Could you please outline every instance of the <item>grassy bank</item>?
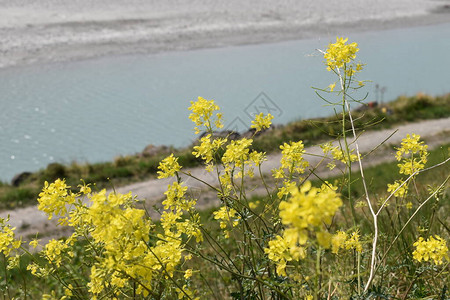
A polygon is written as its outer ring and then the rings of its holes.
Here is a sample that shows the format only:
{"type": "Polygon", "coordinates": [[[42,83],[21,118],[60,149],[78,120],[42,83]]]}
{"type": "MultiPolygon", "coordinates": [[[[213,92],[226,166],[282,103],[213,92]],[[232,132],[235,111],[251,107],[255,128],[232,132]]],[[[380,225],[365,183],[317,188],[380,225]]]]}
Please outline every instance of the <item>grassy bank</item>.
{"type": "MultiPolygon", "coordinates": [[[[113,162],[107,162],[91,164],[82,164],[75,162],[69,165],[64,165],[56,163],[49,164],[47,168],[31,174],[16,186],[5,183],[0,183],[0,209],[12,208],[34,204],[39,193],[45,181],[53,181],[58,178],[66,178],[68,184],[75,187],[79,184],[82,177],[86,183],[95,183],[99,188],[123,185],[127,183],[136,182],[150,178],[155,174],[159,163],[167,154],[157,154],[152,156],[134,155],[117,157],[113,162]]],[[[368,130],[375,130],[387,128],[404,123],[430,119],[450,117],[450,94],[434,97],[422,94],[411,97],[400,97],[391,102],[371,108],[367,107],[352,113],[358,128],[368,130]]],[[[342,116],[337,115],[326,118],[322,118],[293,122],[265,132],[254,139],[253,149],[260,151],[271,152],[279,150],[279,145],[292,140],[303,140],[306,145],[310,145],[319,143],[330,138],[330,134],[337,136],[342,129],[342,116]]],[[[200,160],[193,156],[191,148],[173,149],[180,162],[185,168],[199,165],[200,160]]]]}
{"type": "MultiPolygon", "coordinates": [[[[421,227],[415,226],[416,229],[404,232],[399,236],[399,240],[392,249],[389,257],[385,257],[385,264],[382,271],[385,275],[386,285],[374,287],[370,292],[371,297],[363,299],[391,299],[394,288],[386,288],[386,286],[405,286],[410,280],[415,284],[410,287],[408,299],[431,299],[423,297],[428,296],[433,288],[442,290],[442,295],[446,295],[446,284],[440,280],[431,282],[414,274],[422,274],[433,271],[433,269],[417,265],[412,261],[411,252],[411,245],[420,234],[421,227]],[[405,277],[389,276],[395,271],[405,277]],[[413,281],[414,276],[419,277],[413,281]]],[[[230,293],[229,289],[237,285],[236,278],[224,275],[218,268],[210,268],[207,261],[194,257],[186,266],[203,271],[194,274],[192,281],[200,294],[208,295],[208,299],[239,299],[226,296],[230,293]]],[[[402,227],[404,220],[410,217],[413,211],[417,208],[417,203],[411,209],[406,209],[400,204],[402,199],[396,198],[380,217],[380,227],[385,234],[381,236],[380,243],[385,249],[391,246],[392,238],[402,227]],[[397,217],[396,211],[401,211],[397,217]]],[[[387,184],[399,178],[397,162],[392,162],[365,169],[366,180],[370,183],[369,190],[370,194],[374,195],[373,204],[377,205],[379,201],[388,195],[386,188],[387,184]]],[[[22,256],[19,269],[13,270],[10,274],[12,282],[26,282],[30,295],[37,296],[58,289],[58,281],[51,277],[39,278],[27,272],[26,267],[31,261],[30,257],[22,256]]],[[[447,222],[445,212],[448,211],[450,195],[447,182],[447,189],[435,200],[426,205],[413,223],[417,224],[426,219],[434,220],[427,230],[435,232],[443,224],[447,222]],[[438,210],[437,202],[442,204],[438,210]]],[[[450,172],[450,165],[446,164],[419,175],[414,181],[416,197],[426,197],[429,193],[428,187],[437,187],[450,172]]],[[[208,228],[210,236],[217,237],[223,251],[232,254],[238,245],[237,239],[228,239],[223,237],[223,232],[214,216],[217,206],[199,212],[204,227],[208,228]]],[[[80,259],[86,256],[85,248],[87,241],[76,243],[74,247],[74,266],[68,271],[72,276],[76,275],[86,281],[89,272],[84,266],[86,261],[80,259]]],[[[360,219],[361,240],[365,248],[370,245],[369,235],[373,232],[367,206],[357,204],[358,215],[367,217],[360,219]]],[[[435,165],[448,157],[449,144],[440,147],[430,152],[427,166],[435,165]]],[[[364,192],[361,185],[359,172],[353,172],[352,197],[363,203],[364,192]]],[[[355,261],[348,256],[341,254],[341,259],[347,261],[347,268],[339,270],[340,274],[351,273],[355,267],[355,261]]],[[[262,210],[259,203],[267,203],[271,200],[266,196],[254,196],[250,201],[254,205],[256,211],[262,210]]],[[[343,223],[348,222],[349,211],[343,208],[336,216],[335,223],[343,223]]],[[[202,251],[207,255],[213,256],[215,252],[213,247],[205,245],[202,251]]],[[[345,176],[326,179],[331,182],[345,180],[345,176]]],[[[32,259],[45,264],[44,259],[38,255],[34,255],[32,259]]],[[[314,180],[313,185],[319,187],[322,181],[314,180]]],[[[349,284],[357,289],[356,281],[349,284]]],[[[338,270],[331,269],[326,272],[337,272],[338,270]]],[[[340,190],[339,193],[346,194],[346,190],[340,190]]],[[[155,221],[156,226],[160,226],[160,221],[155,221]]],[[[312,267],[304,263],[302,267],[312,267]]],[[[326,255],[324,261],[330,258],[326,255]]]]}

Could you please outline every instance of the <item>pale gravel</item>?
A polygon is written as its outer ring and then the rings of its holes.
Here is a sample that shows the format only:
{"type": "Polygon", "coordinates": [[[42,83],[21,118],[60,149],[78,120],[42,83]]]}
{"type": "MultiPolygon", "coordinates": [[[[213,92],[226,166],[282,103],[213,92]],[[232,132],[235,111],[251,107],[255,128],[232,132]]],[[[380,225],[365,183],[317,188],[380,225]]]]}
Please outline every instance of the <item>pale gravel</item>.
{"type": "MultiPolygon", "coordinates": [[[[431,120],[397,126],[391,129],[363,132],[358,139],[358,143],[361,153],[367,153],[378,147],[375,152],[363,160],[363,166],[367,167],[394,160],[395,153],[391,146],[398,145],[407,134],[415,133],[420,135],[429,145],[431,149],[450,142],[450,118],[431,120]],[[383,143],[390,136],[389,140],[383,143]]],[[[6,218],[9,214],[11,226],[17,227],[17,235],[26,238],[35,235],[37,231],[48,239],[66,235],[71,231],[67,228],[56,227],[56,220],[48,220],[45,214],[37,209],[37,205],[13,210],[0,212],[0,218],[6,218]]],[[[141,200],[145,201],[147,207],[150,208],[154,205],[160,205],[168,184],[173,181],[169,179],[152,179],[116,188],[116,192],[124,194],[130,192],[141,200]]],[[[191,194],[199,199],[197,206],[200,209],[218,205],[217,196],[205,189],[205,185],[195,180],[182,176],[191,194]]],[[[268,155],[268,159],[262,166],[262,173],[269,176],[273,168],[279,168],[281,153],[268,155]]],[[[209,173],[205,172],[202,167],[185,170],[200,179],[212,185],[217,185],[217,180],[209,173]]],[[[304,149],[309,155],[304,156],[313,167],[321,159],[316,156],[322,153],[318,145],[304,149]]],[[[254,191],[246,195],[259,194],[265,194],[264,188],[259,184],[251,182],[249,187],[254,191]]],[[[332,172],[322,168],[316,174],[323,178],[337,174],[337,168],[332,172]]],[[[156,212],[151,215],[155,220],[158,216],[156,212]]]]}
{"type": "Polygon", "coordinates": [[[211,0],[41,0],[0,0],[0,68],[25,64],[77,60],[108,55],[146,53],[234,45],[277,42],[277,41],[330,36],[358,31],[377,30],[435,24],[450,21],[450,0],[297,0],[229,0],[225,1],[211,0]]]}

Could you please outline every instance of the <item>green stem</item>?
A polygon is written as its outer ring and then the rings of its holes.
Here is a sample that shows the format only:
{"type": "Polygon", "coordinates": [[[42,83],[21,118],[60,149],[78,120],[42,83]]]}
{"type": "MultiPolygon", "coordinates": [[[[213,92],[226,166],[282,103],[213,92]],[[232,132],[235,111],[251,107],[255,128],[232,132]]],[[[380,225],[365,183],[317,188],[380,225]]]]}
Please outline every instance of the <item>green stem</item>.
{"type": "MultiPolygon", "coordinates": [[[[346,163],[348,175],[347,181],[348,180],[347,186],[348,192],[348,198],[351,210],[352,217],[353,221],[353,226],[356,227],[357,223],[356,212],[354,206],[353,200],[351,196],[351,187],[352,177],[351,166],[350,151],[347,139],[346,129],[345,126],[346,122],[345,118],[346,112],[346,91],[347,89],[345,83],[346,79],[342,77],[339,71],[338,75],[340,80],[341,85],[342,99],[342,132],[343,140],[345,145],[344,150],[347,152],[343,154],[347,156],[346,163]]],[[[345,68],[344,73],[345,75],[345,68]]],[[[342,146],[341,149],[342,151],[342,146]]]]}
{"type": "Polygon", "coordinates": [[[361,254],[358,250],[357,252],[357,272],[358,288],[358,294],[360,297],[361,293],[361,289],[360,291],[361,285],[361,279],[360,272],[361,258],[361,254]]]}
{"type": "Polygon", "coordinates": [[[322,247],[318,246],[316,257],[316,263],[315,270],[316,274],[315,279],[315,293],[314,298],[315,300],[319,300],[320,298],[320,294],[321,286],[320,288],[321,282],[320,283],[321,269],[321,248],[322,247]]]}

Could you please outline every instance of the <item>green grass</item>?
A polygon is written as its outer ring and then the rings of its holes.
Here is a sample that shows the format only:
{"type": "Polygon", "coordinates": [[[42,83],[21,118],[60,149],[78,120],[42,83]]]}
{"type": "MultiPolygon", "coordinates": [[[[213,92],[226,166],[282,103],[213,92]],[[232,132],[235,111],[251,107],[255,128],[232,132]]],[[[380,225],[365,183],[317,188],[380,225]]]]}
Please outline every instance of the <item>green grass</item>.
{"type": "MultiPolygon", "coordinates": [[[[392,299],[398,284],[410,283],[415,274],[419,273],[425,275],[418,276],[409,293],[409,299],[419,299],[431,295],[440,288],[444,291],[445,283],[440,279],[434,281],[433,276],[435,272],[432,267],[420,266],[412,260],[411,253],[413,243],[421,233],[416,225],[421,224],[428,224],[429,231],[444,236],[449,233],[443,233],[446,214],[449,208],[449,196],[448,190],[440,196],[439,206],[436,199],[425,206],[409,228],[402,233],[386,259],[386,263],[382,264],[378,272],[378,280],[373,288],[371,288],[364,299],[392,299]]],[[[238,300],[240,294],[236,292],[240,279],[211,266],[195,255],[192,260],[187,263],[187,267],[202,271],[195,274],[195,288],[205,293],[203,299],[232,299],[231,295],[235,295],[238,300]]],[[[206,241],[202,246],[202,254],[212,259],[221,259],[214,250],[212,245],[220,244],[223,250],[233,258],[236,253],[236,247],[240,245],[238,239],[227,239],[223,237],[223,232],[218,221],[214,219],[213,212],[218,208],[210,208],[199,212],[203,226],[207,229],[210,236],[205,235],[205,239],[210,239],[210,243],[206,241]]],[[[399,210],[395,204],[402,199],[395,199],[384,213],[380,215],[380,225],[381,233],[379,243],[379,256],[391,245],[393,239],[412,212],[403,208],[399,210]]],[[[390,162],[365,169],[365,176],[370,183],[369,188],[371,197],[376,205],[377,199],[387,195],[386,184],[394,181],[402,176],[398,172],[397,162],[390,162]]],[[[57,289],[62,294],[61,286],[54,277],[49,276],[45,278],[38,278],[30,275],[25,266],[30,262],[30,257],[23,256],[20,269],[14,269],[10,275],[11,282],[18,285],[25,281],[27,285],[29,296],[36,296],[57,289]]],[[[415,209],[419,202],[427,197],[427,186],[438,186],[450,173],[450,163],[422,173],[416,179],[418,193],[415,197],[415,209]]],[[[86,253],[84,249],[86,242],[76,242],[74,264],[68,267],[68,274],[77,278],[85,284],[89,274],[86,253]]],[[[359,225],[362,238],[368,248],[371,242],[369,236],[372,231],[370,216],[364,218],[364,211],[368,215],[367,208],[358,208],[358,214],[361,219],[359,225]]],[[[348,278],[354,270],[355,259],[349,254],[341,254],[340,258],[344,263],[346,269],[326,269],[331,274],[345,274],[348,278]]],[[[448,157],[449,143],[431,151],[429,156],[428,167],[441,162],[448,157]]],[[[361,199],[364,194],[359,177],[359,172],[355,172],[351,175],[355,180],[352,185],[352,197],[361,199]]],[[[348,212],[343,210],[337,215],[331,232],[340,229],[348,212]]],[[[342,282],[342,286],[346,285],[353,288],[348,292],[355,295],[356,282],[342,282]]],[[[323,257],[323,265],[335,258],[332,253],[325,253],[323,257]]],[[[311,264],[303,260],[300,264],[303,269],[312,268],[311,264]]],[[[254,196],[249,201],[267,201],[266,197],[258,197],[254,196]]],[[[244,282],[244,289],[248,284],[247,292],[254,289],[250,282],[244,282]]],[[[342,180],[341,176],[326,180],[342,180]]],[[[314,185],[320,185],[321,181],[315,181],[314,185]]],[[[268,262],[262,260],[262,267],[268,262]]],[[[156,220],[155,225],[159,227],[160,223],[156,220]]],[[[17,295],[24,297],[19,290],[17,295]]],[[[43,260],[35,255],[34,259],[43,260]]],[[[367,271],[363,265],[362,272],[367,271]]],[[[4,281],[0,281],[1,289],[4,281]]],[[[369,258],[362,256],[365,261],[369,258]]],[[[238,257],[233,259],[239,260],[242,258],[238,257]]]]}
{"type": "MultiPolygon", "coordinates": [[[[395,125],[410,122],[416,122],[422,120],[443,118],[450,116],[450,94],[434,98],[426,95],[419,95],[412,97],[399,97],[394,101],[369,110],[359,112],[357,111],[352,112],[352,116],[355,121],[355,127],[361,130],[377,130],[389,128],[395,125]]],[[[338,133],[342,133],[342,115],[336,116],[293,122],[277,130],[269,131],[263,135],[255,139],[254,146],[255,150],[271,152],[279,149],[279,146],[285,142],[302,140],[307,145],[315,144],[321,141],[327,140],[331,137],[339,137],[338,133]]],[[[346,130],[350,132],[351,126],[350,122],[346,122],[346,130]]]]}
{"type": "MultiPolygon", "coordinates": [[[[417,264],[412,258],[413,244],[420,236],[429,235],[422,231],[421,226],[425,227],[428,233],[432,233],[445,237],[449,235],[447,212],[450,208],[450,181],[443,192],[423,206],[404,231],[400,233],[396,242],[392,245],[394,239],[419,205],[430,195],[430,187],[435,188],[441,184],[450,173],[450,162],[443,165],[421,173],[415,180],[415,187],[411,186],[408,200],[413,202],[412,210],[405,208],[403,204],[404,199],[393,198],[379,216],[379,224],[380,234],[378,248],[379,260],[391,245],[392,247],[383,264],[380,265],[377,282],[368,292],[365,299],[392,299],[398,285],[410,284],[412,278],[418,277],[410,287],[409,299],[418,299],[431,295],[438,289],[444,295],[446,287],[445,283],[438,279],[424,277],[437,271],[431,266],[417,264]],[[391,277],[394,273],[397,277],[391,277]]],[[[387,197],[387,184],[405,176],[398,174],[397,161],[370,167],[365,169],[365,177],[369,183],[369,195],[375,207],[379,207],[378,201],[387,197]]],[[[227,287],[224,283],[230,286],[236,285],[232,277],[219,279],[220,272],[202,265],[204,261],[194,258],[191,264],[197,269],[206,270],[202,275],[203,279],[211,288],[211,299],[215,290],[226,294],[227,287]]],[[[221,238],[222,232],[212,214],[217,208],[211,208],[200,212],[202,223],[219,242],[225,250],[231,253],[236,248],[237,244],[235,240],[221,238]]],[[[367,206],[357,207],[358,225],[363,240],[367,248],[372,244],[373,225],[371,216],[367,206]]],[[[346,190],[341,190],[344,201],[344,206],[333,222],[332,231],[352,227],[348,203],[345,199],[346,190]]],[[[440,147],[430,152],[427,168],[442,162],[449,157],[449,144],[440,147]]],[[[364,193],[359,172],[352,172],[352,198],[364,201],[364,193]]],[[[354,258],[342,255],[340,259],[347,260],[348,269],[331,269],[327,271],[333,274],[342,274],[352,272],[355,263],[354,258]]],[[[250,201],[259,201],[263,203],[268,202],[268,197],[262,196],[253,196],[250,201]]],[[[337,180],[346,180],[342,177],[326,178],[330,182],[337,180]]],[[[206,247],[205,252],[214,255],[214,251],[206,247]]],[[[322,182],[317,179],[312,185],[320,186],[322,182]]],[[[348,284],[356,289],[356,283],[344,282],[348,284]]],[[[323,263],[332,257],[324,255],[323,263]]],[[[303,268],[312,268],[305,263],[303,268]]],[[[362,257],[368,261],[368,257],[362,257]]]]}

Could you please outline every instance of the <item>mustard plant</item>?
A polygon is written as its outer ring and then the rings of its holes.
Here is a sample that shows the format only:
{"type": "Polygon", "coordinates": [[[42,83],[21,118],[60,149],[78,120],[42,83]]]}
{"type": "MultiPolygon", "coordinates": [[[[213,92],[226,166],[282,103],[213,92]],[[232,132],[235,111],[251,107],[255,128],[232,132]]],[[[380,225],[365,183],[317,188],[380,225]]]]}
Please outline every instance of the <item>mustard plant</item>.
{"type": "MultiPolygon", "coordinates": [[[[388,184],[382,195],[371,194],[358,144],[358,129],[352,116],[351,104],[362,102],[353,98],[352,91],[362,88],[366,82],[355,79],[365,65],[355,61],[359,46],[339,37],[322,52],[326,69],[336,75],[337,81],[318,91],[339,99],[335,102],[322,98],[336,107],[336,111],[341,118],[342,131],[336,140],[320,145],[323,153],[318,164],[312,167],[306,158],[309,153],[301,140],[282,143],[279,148],[281,154],[279,165],[271,170],[271,174],[263,174],[261,167],[267,159],[267,153],[253,149],[254,136],[237,140],[214,135],[223,127],[223,117],[215,101],[202,98],[191,102],[189,119],[194,123],[194,133],[204,133],[191,153],[201,161],[204,171],[214,175],[216,182],[195,175],[180,164],[179,158],[172,153],[159,163],[157,176],[168,187],[159,207],[152,212],[135,195],[97,190],[83,182],[75,190],[62,179],[45,183],[38,199],[38,208],[51,218],[57,218],[59,226],[67,227],[72,234],[63,239],[52,239],[43,245],[36,236],[26,247],[15,235],[7,220],[0,219],[0,251],[3,257],[4,299],[39,296],[43,299],[332,299],[406,298],[420,295],[445,297],[447,287],[444,282],[449,262],[447,240],[449,235],[445,214],[449,174],[437,185],[427,188],[420,187],[420,175],[446,165],[450,159],[446,158],[434,166],[426,167],[429,155],[427,147],[417,134],[408,135],[396,150],[400,179],[388,184]],[[213,194],[219,205],[204,213],[197,206],[198,199],[188,187],[187,180],[199,181],[205,188],[200,193],[213,194]],[[11,270],[19,269],[25,256],[29,258],[26,276],[32,276],[47,284],[47,288],[31,290],[25,279],[22,284],[12,281],[11,270]],[[322,166],[329,169],[340,168],[342,176],[335,180],[320,178],[314,171],[322,166]],[[357,183],[363,186],[362,201],[357,201],[352,191],[357,183]],[[255,198],[253,190],[261,186],[264,193],[255,198]],[[426,279],[434,279],[426,290],[421,282],[426,279]],[[354,162],[358,164],[359,174],[352,172],[354,162]]],[[[273,116],[260,113],[250,124],[256,133],[270,127],[273,116]]]]}

